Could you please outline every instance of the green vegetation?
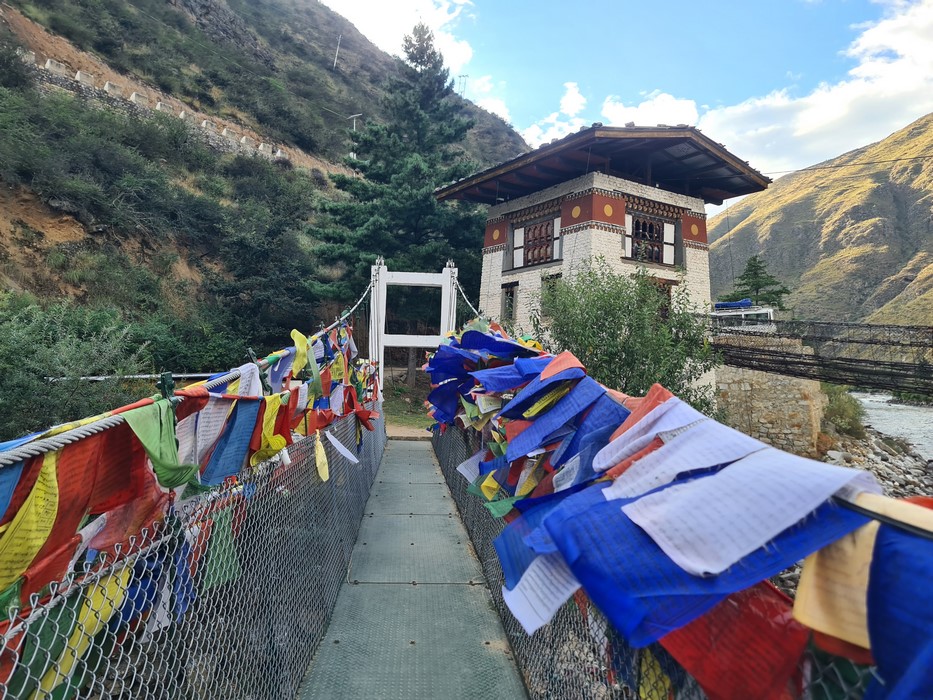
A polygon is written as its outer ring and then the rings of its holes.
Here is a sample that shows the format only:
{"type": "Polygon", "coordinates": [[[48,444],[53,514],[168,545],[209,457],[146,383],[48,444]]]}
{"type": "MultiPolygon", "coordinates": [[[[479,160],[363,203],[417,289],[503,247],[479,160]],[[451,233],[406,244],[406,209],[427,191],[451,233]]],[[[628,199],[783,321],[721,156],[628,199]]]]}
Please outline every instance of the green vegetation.
{"type": "Polygon", "coordinates": [[[745,269],[739,277],[732,292],[721,297],[721,301],[738,301],[750,297],[755,305],[767,305],[783,310],[783,298],[791,292],[776,278],[768,272],[766,265],[759,255],[754,255],[747,261],[745,269]]]}
{"type": "Polygon", "coordinates": [[[132,331],[116,312],[85,309],[69,303],[63,303],[42,307],[26,296],[0,293],[0,440],[6,440],[56,424],[100,413],[136,400],[146,392],[137,384],[111,380],[97,382],[81,381],[82,376],[121,374],[136,374],[149,371],[149,347],[134,340],[132,331]]]}
{"type": "MultiPolygon", "coordinates": [[[[237,44],[233,35],[230,42],[213,41],[183,12],[162,0],[29,0],[14,3],[29,17],[70,40],[80,48],[100,55],[116,70],[135,75],[206,112],[234,116],[248,113],[251,122],[271,138],[288,142],[311,152],[326,150],[334,152],[342,146],[343,130],[325,129],[320,113],[320,103],[314,107],[308,100],[307,87],[321,82],[308,66],[304,72],[278,75],[271,60],[262,60],[262,53],[237,44]]],[[[337,109],[325,91],[319,91],[316,98],[337,109]]],[[[244,36],[254,40],[243,27],[244,36]]]]}
{"type": "Polygon", "coordinates": [[[267,349],[282,342],[294,325],[311,322],[319,297],[315,293],[315,233],[310,223],[316,209],[317,188],[313,176],[257,158],[215,155],[180,121],[157,113],[146,119],[92,109],[67,96],[42,96],[29,87],[0,88],[0,181],[29,188],[57,210],[71,214],[96,235],[80,243],[49,248],[47,266],[60,273],[64,281],[81,288],[85,298],[95,304],[120,310],[149,333],[156,365],[177,371],[224,367],[242,360],[245,342],[267,349]],[[200,284],[173,276],[172,267],[184,254],[186,264],[202,278],[200,284]],[[121,250],[130,237],[142,250],[136,261],[121,250]]]}
{"type": "Polygon", "coordinates": [[[831,425],[839,432],[860,439],[867,436],[863,422],[866,413],[860,402],[849,393],[848,387],[822,383],[821,388],[828,400],[823,419],[827,423],[831,425]]]}
{"type": "MultiPolygon", "coordinates": [[[[327,206],[337,227],[330,239],[339,258],[355,262],[355,288],[364,286],[376,254],[383,255],[391,269],[437,272],[450,259],[456,260],[461,278],[474,296],[478,290],[481,268],[480,256],[483,219],[477,207],[463,203],[438,203],[433,193],[438,186],[469,174],[475,167],[454,148],[462,142],[473,123],[463,116],[462,104],[453,100],[452,81],[427,27],[420,23],[404,41],[406,60],[401,69],[401,76],[389,82],[384,105],[390,124],[368,123],[364,129],[350,134],[357,157],[349,161],[364,177],[333,175],[334,184],[348,196],[327,206]]],[[[403,317],[412,321],[427,317],[431,307],[410,292],[401,305],[403,317]]]]}
{"type": "Polygon", "coordinates": [[[541,308],[546,309],[546,317],[539,312],[533,320],[536,334],[547,348],[554,352],[569,350],[587,367],[589,375],[606,385],[632,395],[644,395],[654,383],[659,383],[707,415],[713,411],[713,387],[697,383],[702,375],[721,363],[707,341],[704,322],[694,313],[685,285],[674,286],[670,299],[643,267],[633,275],[614,273],[603,260],[568,279],[553,280],[542,288],[541,308]]]}
{"type": "Polygon", "coordinates": [[[424,406],[424,402],[429,391],[429,382],[427,376],[419,371],[415,387],[411,388],[404,381],[395,381],[387,377],[382,409],[388,424],[406,427],[424,429],[430,428],[434,422],[427,414],[424,406]]]}

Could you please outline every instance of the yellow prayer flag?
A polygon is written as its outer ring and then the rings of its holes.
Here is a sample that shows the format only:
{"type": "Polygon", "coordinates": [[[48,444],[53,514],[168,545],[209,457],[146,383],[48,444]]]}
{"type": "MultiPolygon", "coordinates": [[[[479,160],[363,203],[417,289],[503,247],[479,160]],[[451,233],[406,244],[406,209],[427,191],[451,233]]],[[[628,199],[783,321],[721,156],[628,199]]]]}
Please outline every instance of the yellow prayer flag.
{"type": "Polygon", "coordinates": [[[534,417],[543,412],[555,404],[568,393],[572,388],[569,383],[565,383],[548,392],[523,413],[524,418],[529,419],[534,417]]]}
{"type": "Polygon", "coordinates": [[[669,677],[665,674],[656,658],[648,649],[641,649],[640,662],[639,700],[669,700],[672,696],[672,685],[669,677]]]}
{"type": "Polygon", "coordinates": [[[291,338],[295,344],[296,350],[295,356],[292,368],[292,372],[293,376],[297,375],[307,364],[308,356],[308,339],[296,329],[291,330],[291,338]]]}
{"type": "Polygon", "coordinates": [[[47,540],[55,523],[59,501],[59,495],[57,479],[58,451],[45,454],[36,483],[5,531],[0,537],[0,590],[4,590],[25,572],[47,540]]]}
{"type": "Polygon", "coordinates": [[[327,482],[329,479],[329,467],[326,453],[319,429],[316,433],[315,458],[318,473],[322,481],[327,482]]]}
{"type": "Polygon", "coordinates": [[[272,457],[286,447],[286,441],[283,436],[274,434],[275,426],[278,414],[282,406],[282,394],[273,394],[263,398],[266,404],[262,422],[260,447],[250,458],[250,465],[255,466],[261,462],[272,457]]]}
{"type": "Polygon", "coordinates": [[[491,501],[498,493],[500,489],[500,484],[494,479],[494,472],[490,472],[481,485],[481,490],[487,500],[491,501]]]}

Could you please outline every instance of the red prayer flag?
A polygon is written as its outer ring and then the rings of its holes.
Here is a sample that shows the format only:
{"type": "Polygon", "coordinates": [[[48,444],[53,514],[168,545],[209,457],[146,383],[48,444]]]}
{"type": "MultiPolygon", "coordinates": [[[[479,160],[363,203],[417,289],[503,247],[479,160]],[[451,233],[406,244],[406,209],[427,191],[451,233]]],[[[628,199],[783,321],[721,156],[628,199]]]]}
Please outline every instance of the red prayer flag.
{"type": "Polygon", "coordinates": [[[768,582],[764,581],[727,597],[709,612],[678,630],[661,638],[660,643],[699,684],[711,700],[786,700],[799,697],[801,691],[800,662],[809,638],[809,629],[792,618],[792,601],[768,582]]]}

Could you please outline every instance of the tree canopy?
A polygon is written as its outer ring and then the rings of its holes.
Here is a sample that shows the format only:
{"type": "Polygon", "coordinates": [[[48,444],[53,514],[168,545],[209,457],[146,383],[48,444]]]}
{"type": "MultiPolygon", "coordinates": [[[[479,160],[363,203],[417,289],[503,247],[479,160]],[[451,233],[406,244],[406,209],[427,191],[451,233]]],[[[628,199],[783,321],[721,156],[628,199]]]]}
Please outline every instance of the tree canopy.
{"type": "MultiPolygon", "coordinates": [[[[462,115],[461,105],[453,99],[453,84],[429,29],[419,23],[404,40],[405,59],[399,62],[399,74],[389,82],[385,103],[388,123],[369,122],[361,130],[349,133],[354,152],[347,161],[361,176],[339,174],[331,176],[337,188],[347,197],[326,207],[336,226],[324,235],[331,251],[354,261],[343,281],[349,287],[364,286],[368,278],[368,267],[381,254],[391,269],[438,272],[450,258],[457,263],[464,281],[479,287],[482,218],[476,206],[463,203],[439,203],[433,195],[436,187],[469,174],[474,168],[458,147],[473,123],[462,115]]],[[[419,303],[408,308],[412,319],[423,315],[419,303]]]]}
{"type": "Polygon", "coordinates": [[[640,266],[635,274],[616,273],[601,259],[575,274],[571,278],[554,280],[543,286],[539,310],[533,320],[536,333],[548,350],[555,352],[569,350],[583,362],[591,376],[607,386],[632,395],[644,395],[653,383],[659,383],[699,410],[709,414],[714,408],[712,385],[699,382],[703,375],[721,363],[706,338],[705,324],[695,311],[684,284],[674,285],[669,295],[650,275],[646,268],[640,266]]]}
{"type": "Polygon", "coordinates": [[[736,301],[750,297],[755,305],[769,305],[783,310],[783,298],[791,292],[776,278],[767,271],[766,265],[759,255],[755,255],[748,260],[744,270],[736,281],[734,290],[721,298],[725,301],[736,301]]]}

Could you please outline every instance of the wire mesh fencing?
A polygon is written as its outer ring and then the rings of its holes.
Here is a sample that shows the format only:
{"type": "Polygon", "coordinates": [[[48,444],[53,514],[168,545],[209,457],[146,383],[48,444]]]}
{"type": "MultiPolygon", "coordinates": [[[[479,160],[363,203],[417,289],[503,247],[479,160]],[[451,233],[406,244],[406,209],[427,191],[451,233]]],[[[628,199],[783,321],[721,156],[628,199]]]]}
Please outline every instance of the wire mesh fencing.
{"type": "MultiPolygon", "coordinates": [[[[455,469],[480,448],[479,433],[449,426],[443,434],[435,434],[433,444],[446,481],[482,566],[487,583],[530,697],[535,699],[704,700],[708,697],[698,682],[658,643],[642,648],[631,647],[581,591],[561,607],[549,624],[528,636],[502,598],[503,574],[493,542],[503,530],[505,523],[491,515],[480,499],[468,492],[468,482],[455,469]]],[[[872,675],[872,668],[824,652],[811,645],[807,648],[788,688],[774,688],[770,697],[807,700],[858,700],[863,697],[872,675]]],[[[729,658],[741,657],[745,675],[753,673],[758,660],[753,657],[754,651],[730,649],[729,658]]],[[[725,648],[717,649],[717,639],[711,637],[707,654],[727,653],[725,648]]],[[[733,686],[730,697],[749,697],[733,686]]]]}
{"type": "Polygon", "coordinates": [[[327,430],[360,459],[355,465],[324,439],[331,477],[326,483],[319,478],[315,461],[315,437],[304,438],[288,448],[288,458],[275,457],[203,494],[177,502],[163,522],[148,528],[108,552],[85,550],[65,578],[22,606],[18,594],[0,602],[5,619],[1,624],[0,681],[4,698],[130,698],[255,699],[296,697],[311,658],[323,636],[349,565],[351,552],[386,439],[383,420],[374,420],[375,432],[362,430],[353,414],[337,421],[327,430]]]}

